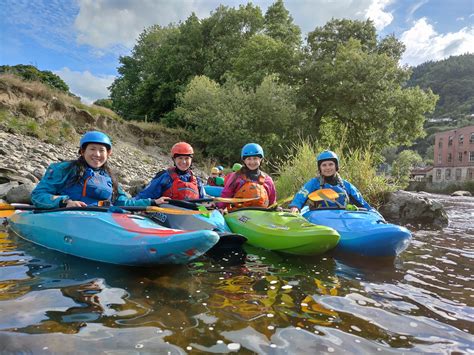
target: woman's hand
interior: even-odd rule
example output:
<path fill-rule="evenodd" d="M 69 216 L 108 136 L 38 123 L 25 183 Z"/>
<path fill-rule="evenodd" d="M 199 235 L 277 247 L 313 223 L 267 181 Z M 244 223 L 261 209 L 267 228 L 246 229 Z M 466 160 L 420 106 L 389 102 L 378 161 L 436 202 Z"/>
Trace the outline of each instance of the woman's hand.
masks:
<path fill-rule="evenodd" d="M 66 205 L 66 207 L 87 207 L 87 204 L 82 201 L 79 201 L 67 200 Z"/>
<path fill-rule="evenodd" d="M 154 200 L 154 201 L 157 206 L 163 204 L 167 203 L 170 199 L 170 197 L 165 197 L 163 196 L 159 198 Z"/>
<path fill-rule="evenodd" d="M 293 213 L 299 213 L 299 209 L 296 207 L 291 207 L 290 212 Z"/>

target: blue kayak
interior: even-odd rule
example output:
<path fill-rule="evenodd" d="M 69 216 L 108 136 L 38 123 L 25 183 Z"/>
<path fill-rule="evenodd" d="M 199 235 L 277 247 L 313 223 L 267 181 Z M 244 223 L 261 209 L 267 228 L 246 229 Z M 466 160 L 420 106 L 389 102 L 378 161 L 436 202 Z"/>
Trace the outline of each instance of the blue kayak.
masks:
<path fill-rule="evenodd" d="M 400 226 L 388 223 L 375 213 L 366 211 L 350 211 L 343 209 L 319 209 L 311 211 L 306 208 L 302 210 L 303 217 L 312 223 L 332 227 L 340 234 L 340 240 L 336 250 L 351 253 L 355 253 L 367 256 L 394 256 L 398 255 L 408 247 L 411 239 L 411 234 L 408 229 Z"/>
<path fill-rule="evenodd" d="M 211 230 L 187 231 L 163 227 L 144 216 L 125 213 L 115 213 L 105 212 L 69 210 L 43 213 L 35 213 L 31 211 L 16 213 L 9 217 L 9 227 L 22 238 L 44 247 L 79 257 L 107 263 L 135 266 L 149 266 L 157 264 L 181 264 L 186 263 L 202 255 L 217 243 L 219 236 Z"/>
<path fill-rule="evenodd" d="M 223 188 L 222 186 L 216 186 L 206 185 L 204 186 L 205 192 L 206 194 L 215 197 L 220 197 L 222 192 Z"/>

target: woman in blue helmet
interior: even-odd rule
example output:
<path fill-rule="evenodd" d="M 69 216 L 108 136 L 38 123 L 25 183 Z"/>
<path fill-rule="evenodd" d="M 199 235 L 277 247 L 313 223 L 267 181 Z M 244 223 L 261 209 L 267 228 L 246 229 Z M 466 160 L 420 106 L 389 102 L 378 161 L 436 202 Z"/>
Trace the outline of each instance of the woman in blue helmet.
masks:
<path fill-rule="evenodd" d="M 107 162 L 111 153 L 112 143 L 110 139 L 106 134 L 96 131 L 89 131 L 83 135 L 80 141 L 79 156 L 76 160 L 54 163 L 49 166 L 41 180 L 32 192 L 31 197 L 33 203 L 36 207 L 43 208 L 78 207 L 84 207 L 90 205 L 141 206 L 158 205 L 165 202 L 160 199 L 154 200 L 150 199 L 134 200 L 128 198 L 119 185 Z"/>
<path fill-rule="evenodd" d="M 220 203 L 216 205 L 223 211 L 226 207 L 230 210 L 246 207 L 267 207 L 275 203 L 276 199 L 276 193 L 274 184 L 272 178 L 267 174 L 260 170 L 261 163 L 264 157 L 264 153 L 262 148 L 259 144 L 253 143 L 248 143 L 242 149 L 241 154 L 241 158 L 243 162 L 243 166 L 237 171 L 230 174 L 225 183 L 221 196 L 235 198 L 253 198 L 254 200 L 242 203 L 230 205 Z"/>
<path fill-rule="evenodd" d="M 338 203 L 343 206 L 350 204 L 376 212 L 376 210 L 367 203 L 355 186 L 346 180 L 342 179 L 338 173 L 339 167 L 339 160 L 337 155 L 333 151 L 326 150 L 317 155 L 317 160 L 318 170 L 320 175 L 308 181 L 296 194 L 289 206 L 293 213 L 299 212 L 308 200 L 308 195 L 316 190 L 329 188 L 337 192 L 339 196 L 336 203 L 329 200 L 324 201 L 319 205 L 311 207 L 337 207 Z"/>

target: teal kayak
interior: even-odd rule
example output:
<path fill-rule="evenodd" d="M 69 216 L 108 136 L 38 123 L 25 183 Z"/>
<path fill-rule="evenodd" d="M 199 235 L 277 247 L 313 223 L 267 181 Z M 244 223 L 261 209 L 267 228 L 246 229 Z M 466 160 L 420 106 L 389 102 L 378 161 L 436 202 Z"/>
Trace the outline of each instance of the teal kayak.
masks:
<path fill-rule="evenodd" d="M 229 213 L 225 215 L 225 219 L 232 232 L 241 234 L 247 238 L 247 243 L 254 246 L 270 250 L 299 255 L 314 255 L 321 254 L 335 247 L 339 240 L 339 234 L 332 228 L 324 226 L 315 225 L 307 221 L 302 217 L 298 215 L 286 212 L 280 212 L 257 208 L 244 208 Z"/>
<path fill-rule="evenodd" d="M 202 255 L 216 244 L 219 239 L 218 234 L 210 230 L 190 231 L 166 228 L 143 216 L 126 213 L 97 212 L 84 209 L 85 210 L 69 210 L 41 213 L 30 211 L 15 213 L 8 218 L 9 228 L 24 239 L 47 248 L 86 259 L 115 264 L 135 266 L 150 266 L 158 264 L 181 264 L 186 263 Z"/>

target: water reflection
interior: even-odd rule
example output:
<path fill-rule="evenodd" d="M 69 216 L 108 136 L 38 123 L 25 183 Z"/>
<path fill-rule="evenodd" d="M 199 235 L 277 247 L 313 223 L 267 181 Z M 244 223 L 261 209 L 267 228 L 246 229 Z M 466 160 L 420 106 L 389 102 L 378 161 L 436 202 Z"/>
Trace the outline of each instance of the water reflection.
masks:
<path fill-rule="evenodd" d="M 443 197 L 451 219 L 450 225 L 443 231 L 415 231 L 412 245 L 399 257 L 377 259 L 341 254 L 306 257 L 287 256 L 250 247 L 198 260 L 188 265 L 146 269 L 123 267 L 91 262 L 41 248 L 5 233 L 0 233 L 0 351 L 63 352 L 73 349 L 88 352 L 96 351 L 96 341 L 105 350 L 183 353 L 203 352 L 276 353 L 292 353 L 311 354 L 349 351 L 353 353 L 396 352 L 472 352 L 474 327 L 472 260 L 474 253 L 472 224 L 465 220 L 473 215 L 474 203 L 470 200 L 462 200 L 463 211 L 457 209 L 456 201 Z"/>

